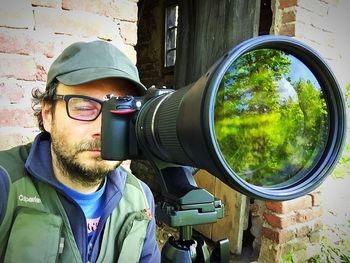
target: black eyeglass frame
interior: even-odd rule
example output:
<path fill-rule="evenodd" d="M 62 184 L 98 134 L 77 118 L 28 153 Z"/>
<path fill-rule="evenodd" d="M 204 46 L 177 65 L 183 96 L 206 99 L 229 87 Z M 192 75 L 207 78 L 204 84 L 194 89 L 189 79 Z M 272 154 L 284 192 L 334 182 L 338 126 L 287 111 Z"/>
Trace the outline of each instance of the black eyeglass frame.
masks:
<path fill-rule="evenodd" d="M 59 100 L 61 99 L 65 101 L 66 108 L 66 112 L 68 116 L 72 119 L 80 121 L 92 121 L 96 120 L 99 116 L 101 114 L 102 110 L 103 101 L 89 96 L 81 95 L 73 95 L 69 94 L 65 95 L 56 94 L 53 96 L 53 100 Z M 72 98 L 78 98 L 91 100 L 101 105 L 101 107 L 98 114 L 93 119 L 85 120 L 77 118 L 71 116 L 69 110 L 69 100 Z"/>

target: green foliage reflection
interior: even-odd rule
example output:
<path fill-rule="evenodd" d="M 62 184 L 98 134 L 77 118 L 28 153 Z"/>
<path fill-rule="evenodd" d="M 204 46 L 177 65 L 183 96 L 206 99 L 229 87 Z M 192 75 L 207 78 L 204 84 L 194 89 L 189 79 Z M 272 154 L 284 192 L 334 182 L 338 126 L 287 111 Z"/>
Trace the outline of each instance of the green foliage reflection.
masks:
<path fill-rule="evenodd" d="M 235 61 L 226 72 L 221 82 L 217 95 L 215 109 L 215 130 L 218 143 L 223 155 L 230 166 L 241 178 L 254 185 L 270 186 L 285 182 L 295 177 L 302 170 L 310 169 L 315 161 L 323 151 L 328 133 L 327 128 L 327 106 L 318 83 L 309 69 L 298 59 L 279 50 L 269 49 L 260 49 L 245 54 Z"/>

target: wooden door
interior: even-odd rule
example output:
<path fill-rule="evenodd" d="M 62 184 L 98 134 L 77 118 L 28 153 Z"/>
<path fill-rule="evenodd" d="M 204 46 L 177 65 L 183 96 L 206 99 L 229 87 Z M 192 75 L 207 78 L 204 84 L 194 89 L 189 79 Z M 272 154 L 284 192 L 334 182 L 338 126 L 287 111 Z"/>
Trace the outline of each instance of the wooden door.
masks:
<path fill-rule="evenodd" d="M 189 84 L 195 81 L 210 68 L 213 63 L 225 53 L 242 41 L 258 35 L 260 8 L 260 0 L 188 0 L 184 1 L 180 1 L 179 8 L 178 38 L 177 45 L 177 55 L 175 69 L 175 87 L 180 88 Z M 241 254 L 242 245 L 243 231 L 247 225 L 248 211 L 247 198 L 239 193 L 233 190 L 217 179 L 205 171 L 200 171 L 195 177 L 199 187 L 205 188 L 217 197 L 222 200 L 225 205 L 225 217 L 214 224 L 208 225 L 196 226 L 195 229 L 214 241 L 225 238 L 229 238 L 230 242 L 230 249 L 232 253 Z"/>
<path fill-rule="evenodd" d="M 217 223 L 212 224 L 198 225 L 194 226 L 194 229 L 213 241 L 217 241 L 223 239 L 228 238 L 230 243 L 230 252 L 236 254 L 241 254 L 243 237 L 243 231 L 247 229 L 248 225 L 249 207 L 249 198 L 232 189 L 223 183 L 218 179 L 204 170 L 201 170 L 196 173 L 195 177 L 198 187 L 206 189 L 216 197 L 220 199 L 224 205 L 225 215 L 223 219 L 219 219 Z"/>

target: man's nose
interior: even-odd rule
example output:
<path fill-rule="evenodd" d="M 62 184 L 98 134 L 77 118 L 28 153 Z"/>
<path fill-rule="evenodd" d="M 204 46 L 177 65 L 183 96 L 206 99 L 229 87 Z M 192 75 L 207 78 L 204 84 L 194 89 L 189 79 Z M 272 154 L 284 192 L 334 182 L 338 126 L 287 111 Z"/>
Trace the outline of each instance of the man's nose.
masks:
<path fill-rule="evenodd" d="M 101 130 L 102 118 L 102 114 L 100 114 L 94 121 L 93 120 L 91 124 L 92 126 L 92 137 L 97 138 L 95 137 L 100 137 L 101 135 Z"/>

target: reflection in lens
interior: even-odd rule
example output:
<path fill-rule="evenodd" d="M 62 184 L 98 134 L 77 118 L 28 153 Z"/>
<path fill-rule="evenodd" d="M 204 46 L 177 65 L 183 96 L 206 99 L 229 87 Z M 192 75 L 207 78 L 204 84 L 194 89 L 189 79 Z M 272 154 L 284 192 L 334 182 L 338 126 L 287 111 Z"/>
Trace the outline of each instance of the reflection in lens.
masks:
<path fill-rule="evenodd" d="M 296 181 L 316 164 L 325 147 L 328 134 L 328 116 L 327 105 L 318 82 L 312 72 L 297 58 L 280 50 L 270 49 L 259 49 L 247 53 L 235 60 L 226 72 L 220 84 L 217 94 L 214 113 L 216 138 L 223 157 L 234 172 L 242 179 L 251 184 L 259 186 L 274 186 L 278 184 Z"/>

